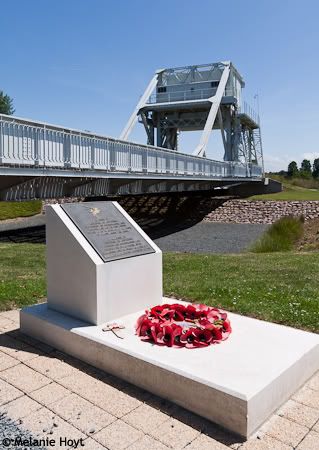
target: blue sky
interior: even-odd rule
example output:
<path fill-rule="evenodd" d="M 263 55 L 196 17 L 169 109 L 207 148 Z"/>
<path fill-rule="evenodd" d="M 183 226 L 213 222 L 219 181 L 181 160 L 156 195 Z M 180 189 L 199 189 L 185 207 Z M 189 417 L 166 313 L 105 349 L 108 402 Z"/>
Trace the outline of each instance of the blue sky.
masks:
<path fill-rule="evenodd" d="M 285 169 L 289 161 L 319 156 L 318 132 L 319 122 L 319 87 L 318 83 L 319 63 L 319 4 L 316 0 L 292 1 L 220 1 L 162 0 L 158 2 L 139 0 L 29 0 L 1 3 L 1 45 L 0 88 L 14 98 L 16 115 L 76 128 L 90 130 L 115 137 L 119 135 L 138 99 L 155 70 L 159 68 L 232 60 L 247 82 L 243 97 L 254 106 L 254 94 L 259 93 L 266 170 Z M 221 148 L 218 135 L 210 141 L 208 156 L 216 159 L 221 158 Z M 183 151 L 191 151 L 198 137 L 189 137 L 182 138 Z M 133 136 L 137 140 L 144 140 L 141 129 Z"/>

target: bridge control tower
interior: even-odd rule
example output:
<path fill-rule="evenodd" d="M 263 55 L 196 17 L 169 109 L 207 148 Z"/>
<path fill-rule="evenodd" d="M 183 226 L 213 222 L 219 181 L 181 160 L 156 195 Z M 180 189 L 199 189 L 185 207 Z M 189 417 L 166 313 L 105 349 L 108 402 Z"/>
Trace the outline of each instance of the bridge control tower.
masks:
<path fill-rule="evenodd" d="M 143 94 L 120 137 L 124 140 L 128 140 L 129 136 L 137 121 L 143 123 L 147 137 L 147 144 L 174 150 L 178 150 L 178 136 L 180 132 L 191 131 L 202 131 L 200 140 L 192 154 L 205 157 L 210 135 L 216 129 L 220 130 L 224 149 L 224 161 L 242 162 L 249 172 L 252 165 L 258 165 L 263 167 L 263 156 L 259 117 L 242 99 L 242 90 L 245 85 L 244 80 L 231 62 L 219 62 L 209 64 L 163 69 L 157 71 Z"/>

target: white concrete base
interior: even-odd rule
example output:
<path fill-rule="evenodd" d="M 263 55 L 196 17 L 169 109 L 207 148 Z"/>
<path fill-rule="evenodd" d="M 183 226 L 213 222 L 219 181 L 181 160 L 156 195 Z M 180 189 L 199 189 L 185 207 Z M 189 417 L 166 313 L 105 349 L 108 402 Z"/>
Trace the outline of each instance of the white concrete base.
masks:
<path fill-rule="evenodd" d="M 319 369 L 319 336 L 314 334 L 229 313 L 233 331 L 228 340 L 218 345 L 193 350 L 162 347 L 143 342 L 134 334 L 134 323 L 141 312 L 119 318 L 127 327 L 120 332 L 124 339 L 119 339 L 110 332 L 102 332 L 102 326 L 93 326 L 79 320 L 47 308 L 47 303 L 26 308 L 21 311 L 21 331 L 53 346 L 84 361 L 180 405 L 244 437 L 251 435 L 266 419 Z"/>

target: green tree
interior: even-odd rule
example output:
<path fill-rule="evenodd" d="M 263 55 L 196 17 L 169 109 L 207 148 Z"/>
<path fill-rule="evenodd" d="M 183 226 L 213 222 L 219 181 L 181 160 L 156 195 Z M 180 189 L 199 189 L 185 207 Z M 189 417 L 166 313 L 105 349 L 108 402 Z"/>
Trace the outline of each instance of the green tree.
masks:
<path fill-rule="evenodd" d="M 314 159 L 313 165 L 312 176 L 315 178 L 319 178 L 319 158 L 315 158 L 317 159 Z"/>
<path fill-rule="evenodd" d="M 300 173 L 300 175 L 304 178 L 310 178 L 312 174 L 312 169 L 310 160 L 304 159 L 301 164 Z"/>
<path fill-rule="evenodd" d="M 0 91 L 0 113 L 10 115 L 14 113 L 15 111 L 13 106 L 13 102 L 12 98 L 7 95 L 2 91 Z"/>
<path fill-rule="evenodd" d="M 299 172 L 297 164 L 295 161 L 291 161 L 288 166 L 287 175 L 289 177 L 295 177 L 299 175 Z"/>

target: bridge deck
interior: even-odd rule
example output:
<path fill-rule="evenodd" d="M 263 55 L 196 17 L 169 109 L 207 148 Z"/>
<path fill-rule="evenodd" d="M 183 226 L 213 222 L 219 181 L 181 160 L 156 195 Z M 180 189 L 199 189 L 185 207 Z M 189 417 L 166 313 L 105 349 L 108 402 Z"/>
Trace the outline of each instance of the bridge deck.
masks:
<path fill-rule="evenodd" d="M 159 192 L 177 190 L 191 190 L 210 189 L 213 183 L 218 186 L 239 181 L 262 181 L 262 167 L 253 164 L 228 161 L 217 161 L 157 147 L 130 142 L 87 132 L 0 114 L 0 199 L 16 199 L 73 195 L 104 195 L 118 193 L 123 189 L 123 193 L 132 193 Z"/>
<path fill-rule="evenodd" d="M 29 172 L 31 168 L 38 173 L 47 169 L 56 169 L 68 172 L 72 171 L 75 177 L 79 171 L 91 172 L 90 175 L 98 171 L 101 177 L 106 177 L 116 173 L 127 174 L 128 178 L 133 173 L 145 176 L 152 174 L 159 178 L 163 176 L 203 177 L 210 179 L 259 177 L 263 176 L 261 167 L 250 164 L 245 165 L 237 162 L 222 162 L 157 147 L 139 144 L 90 133 L 23 119 L 11 116 L 0 115 L 0 173 L 7 174 L 6 167 L 19 168 L 19 173 Z M 53 177 L 55 172 L 50 170 Z"/>

